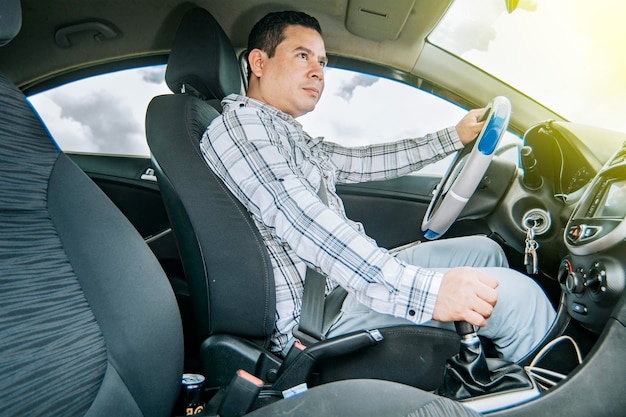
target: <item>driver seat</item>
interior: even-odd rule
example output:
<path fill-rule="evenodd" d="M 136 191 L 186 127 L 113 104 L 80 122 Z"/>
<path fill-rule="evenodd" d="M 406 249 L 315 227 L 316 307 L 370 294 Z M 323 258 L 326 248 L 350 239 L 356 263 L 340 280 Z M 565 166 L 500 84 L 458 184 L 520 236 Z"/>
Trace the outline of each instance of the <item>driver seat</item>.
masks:
<path fill-rule="evenodd" d="M 168 61 L 166 82 L 174 94 L 154 97 L 148 108 L 146 118 L 146 134 L 154 168 L 178 246 L 189 286 L 199 339 L 203 341 L 199 355 L 207 381 L 216 386 L 226 385 L 239 367 L 271 382 L 282 361 L 267 350 L 274 326 L 275 314 L 275 294 L 272 265 L 260 234 L 249 213 L 206 164 L 200 152 L 199 143 L 203 133 L 222 108 L 218 102 L 229 93 L 242 93 L 242 78 L 238 60 L 230 41 L 216 20 L 204 9 L 196 8 L 187 12 L 180 24 Z M 445 360 L 457 353 L 459 339 L 455 332 L 419 326 L 408 325 L 379 330 L 385 339 L 374 347 L 350 351 L 350 357 L 346 356 L 346 344 L 337 339 L 334 348 L 325 350 L 323 359 L 316 364 L 315 383 L 323 383 L 339 379 L 372 377 L 400 382 L 433 391 L 442 381 Z M 390 361 L 403 364 L 389 367 Z"/>

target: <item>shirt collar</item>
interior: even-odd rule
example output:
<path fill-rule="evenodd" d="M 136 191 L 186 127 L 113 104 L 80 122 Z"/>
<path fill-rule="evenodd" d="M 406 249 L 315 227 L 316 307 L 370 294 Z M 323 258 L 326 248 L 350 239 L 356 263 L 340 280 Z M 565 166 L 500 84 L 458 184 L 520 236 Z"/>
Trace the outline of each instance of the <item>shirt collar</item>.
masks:
<path fill-rule="evenodd" d="M 313 144 L 317 144 L 324 139 L 320 137 L 313 138 L 305 132 L 304 132 L 301 124 L 290 115 L 281 111 L 273 106 L 258 100 L 238 94 L 231 94 L 222 99 L 222 105 L 225 112 L 231 108 L 244 107 L 254 108 L 279 118 L 295 126 L 303 135 L 305 139 Z"/>
<path fill-rule="evenodd" d="M 222 104 L 225 110 L 231 107 L 246 107 L 255 108 L 280 118 L 288 122 L 300 125 L 291 115 L 287 114 L 268 104 L 255 99 L 237 94 L 230 94 L 223 99 Z"/>

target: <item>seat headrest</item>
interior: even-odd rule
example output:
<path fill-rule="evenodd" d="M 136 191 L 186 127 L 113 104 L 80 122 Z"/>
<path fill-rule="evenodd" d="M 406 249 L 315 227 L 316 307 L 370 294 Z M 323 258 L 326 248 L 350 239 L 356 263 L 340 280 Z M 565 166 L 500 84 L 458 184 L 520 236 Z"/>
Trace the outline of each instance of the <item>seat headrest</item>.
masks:
<path fill-rule="evenodd" d="M 170 90 L 175 93 L 185 92 L 196 95 L 204 99 L 216 99 L 220 100 L 230 93 L 242 93 L 242 78 L 237 57 L 229 39 L 219 24 L 207 10 L 200 8 L 194 8 L 186 13 L 180 24 L 169 56 L 165 79 Z"/>
<path fill-rule="evenodd" d="M 17 35 L 21 28 L 22 23 L 21 0 L 2 0 L 0 3 L 0 47 L 8 43 Z"/>

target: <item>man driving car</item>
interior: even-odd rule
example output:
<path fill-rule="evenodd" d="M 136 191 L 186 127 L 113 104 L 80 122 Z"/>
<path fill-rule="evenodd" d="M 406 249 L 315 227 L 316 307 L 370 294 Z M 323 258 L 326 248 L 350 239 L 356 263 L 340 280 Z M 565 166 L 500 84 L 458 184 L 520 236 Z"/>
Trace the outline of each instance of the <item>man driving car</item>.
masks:
<path fill-rule="evenodd" d="M 529 278 L 509 268 L 500 246 L 485 236 L 474 236 L 413 245 L 396 253 L 387 251 L 366 235 L 362 225 L 347 218 L 342 202 L 335 190 L 335 184 L 390 179 L 415 171 L 460 149 L 475 138 L 482 128 L 482 109 L 470 110 L 457 125 L 420 138 L 410 138 L 391 143 L 355 148 L 347 148 L 308 135 L 295 119 L 315 109 L 324 89 L 324 69 L 328 61 L 320 26 L 316 19 L 301 12 L 285 11 L 266 15 L 253 27 L 248 40 L 249 85 L 246 96 L 230 95 L 223 100 L 223 113 L 210 124 L 201 142 L 201 149 L 207 163 L 251 213 L 269 251 L 275 276 L 276 298 L 276 322 L 273 337 L 273 351 L 285 353 L 294 342 L 292 331 L 299 322 L 306 271 L 309 266 L 327 276 L 327 294 L 338 284 L 348 291 L 340 316 L 327 332 L 330 337 L 361 329 L 411 323 L 447 327 L 454 321 L 464 320 L 480 328 L 478 333 L 491 339 L 505 359 L 518 361 L 538 345 L 554 320 L 555 312 L 540 288 Z M 533 317 L 533 327 L 526 324 L 529 317 Z"/>

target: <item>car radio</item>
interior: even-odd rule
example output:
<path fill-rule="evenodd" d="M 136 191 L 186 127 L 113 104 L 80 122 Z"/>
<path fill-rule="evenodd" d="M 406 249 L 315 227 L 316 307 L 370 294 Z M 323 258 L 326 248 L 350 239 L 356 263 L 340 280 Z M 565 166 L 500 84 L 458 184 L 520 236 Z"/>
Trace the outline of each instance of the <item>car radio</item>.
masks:
<path fill-rule="evenodd" d="M 601 251 L 612 247 L 626 238 L 626 223 L 624 219 L 626 215 L 626 149 L 622 148 L 598 174 L 592 182 L 576 207 L 567 225 L 565 232 L 565 242 L 571 252 L 580 255 L 585 255 Z"/>

